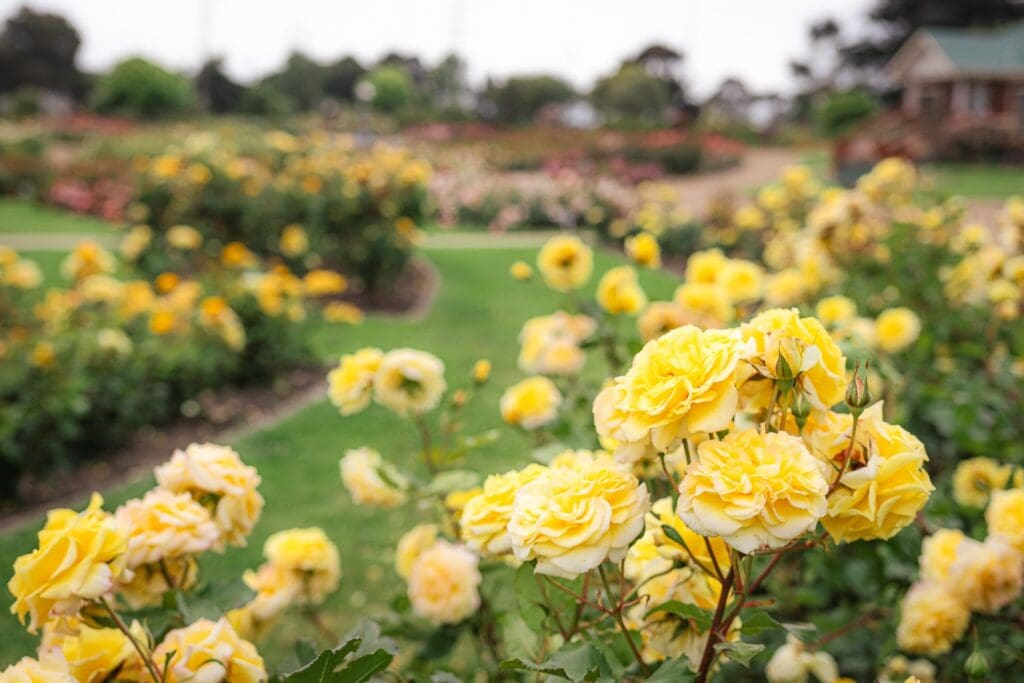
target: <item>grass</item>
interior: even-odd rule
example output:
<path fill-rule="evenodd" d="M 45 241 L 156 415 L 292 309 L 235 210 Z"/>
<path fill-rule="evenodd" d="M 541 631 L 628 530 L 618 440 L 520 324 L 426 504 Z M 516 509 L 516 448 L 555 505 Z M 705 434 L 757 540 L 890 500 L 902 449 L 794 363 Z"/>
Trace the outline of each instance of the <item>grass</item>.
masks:
<path fill-rule="evenodd" d="M 25 200 L 6 198 L 0 198 L 0 234 L 58 234 L 75 233 L 102 234 L 106 235 L 115 233 L 116 229 L 109 223 L 94 217 L 78 215 L 44 206 Z"/>
<path fill-rule="evenodd" d="M 404 585 L 392 567 L 392 552 L 399 535 L 430 514 L 412 504 L 392 511 L 354 506 L 339 481 L 338 460 L 346 449 L 370 444 L 397 465 L 415 468 L 418 439 L 410 424 L 374 405 L 361 415 L 343 418 L 327 401 L 315 403 L 283 422 L 233 443 L 247 462 L 257 467 L 263 478 L 261 490 L 267 502 L 262 518 L 247 547 L 203 558 L 204 573 L 214 579 L 228 579 L 260 564 L 262 543 L 274 531 L 297 526 L 322 526 L 340 548 L 344 575 L 340 589 L 323 609 L 335 631 L 341 632 L 385 609 L 390 600 L 404 592 Z M 326 358 L 369 345 L 387 348 L 409 346 L 433 352 L 445 361 L 450 388 L 466 387 L 473 361 L 485 356 L 495 364 L 491 381 L 480 390 L 464 415 L 468 435 L 499 425 L 498 400 L 504 388 L 523 376 L 516 368 L 517 332 L 526 318 L 555 310 L 564 300 L 538 282 L 514 283 L 506 272 L 515 259 L 533 260 L 536 250 L 438 250 L 427 252 L 442 276 L 438 296 L 429 314 L 421 321 L 371 316 L 361 327 L 321 327 L 313 332 L 314 347 Z M 518 433 L 502 427 L 500 439 L 471 454 L 467 466 L 484 474 L 526 463 L 532 444 Z M 312 627 L 295 615 L 288 615 L 259 646 L 271 666 L 287 655 L 294 636 L 317 638 Z M 15 557 L 34 548 L 34 534 L 43 521 L 41 516 L 0 536 L 0 581 L 7 582 Z M 33 650 L 36 642 L 10 615 L 0 613 L 0 667 Z M 665 272 L 643 272 L 640 278 L 652 299 L 669 299 L 675 283 Z M 154 483 L 149 478 L 105 492 L 108 509 L 144 492 Z M 597 253 L 595 272 L 599 273 L 622 260 L 617 255 Z M 81 508 L 84 500 L 68 501 Z"/>
<path fill-rule="evenodd" d="M 946 194 L 961 195 L 970 198 L 1005 199 L 1011 196 L 1024 194 L 1024 166 L 1008 166 L 989 164 L 932 164 L 924 168 L 926 175 L 932 178 L 935 191 Z"/>

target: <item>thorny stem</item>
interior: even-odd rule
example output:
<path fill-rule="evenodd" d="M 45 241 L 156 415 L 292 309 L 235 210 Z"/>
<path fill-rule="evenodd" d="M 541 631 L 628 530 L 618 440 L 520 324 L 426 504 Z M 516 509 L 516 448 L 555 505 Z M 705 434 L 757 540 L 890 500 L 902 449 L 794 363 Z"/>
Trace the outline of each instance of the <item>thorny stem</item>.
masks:
<path fill-rule="evenodd" d="M 421 440 L 425 465 L 432 476 L 437 473 L 438 469 L 436 464 L 433 459 L 432 445 L 430 431 L 421 414 L 415 412 L 414 417 L 414 421 L 417 427 Z"/>
<path fill-rule="evenodd" d="M 826 494 L 826 498 L 832 494 L 839 486 L 842 478 L 848 470 L 855 442 L 859 420 L 859 414 L 854 416 L 851 431 L 851 438 L 849 446 L 847 447 L 842 465 Z"/>
<path fill-rule="evenodd" d="M 163 679 L 158 668 L 153 661 L 151 656 L 133 634 L 121 618 L 104 597 L 100 597 L 99 601 L 110 616 L 118 629 L 124 634 L 139 655 L 153 679 L 155 683 L 160 683 Z"/>
<path fill-rule="evenodd" d="M 716 574 L 720 581 L 724 581 L 725 577 L 722 571 L 716 555 L 709 538 L 703 535 L 703 541 L 708 552 Z"/>
<path fill-rule="evenodd" d="M 614 597 L 603 563 L 598 568 L 607 596 L 609 604 L 615 604 L 613 615 L 619 627 L 643 673 L 646 677 L 650 675 L 650 671 L 634 641 L 626 625 L 622 615 L 623 604 L 621 593 L 617 599 Z"/>
<path fill-rule="evenodd" d="M 673 510 L 675 509 L 678 499 L 678 485 L 667 466 L 664 453 L 659 453 L 658 455 L 663 473 L 664 473 L 669 483 Z"/>
<path fill-rule="evenodd" d="M 707 638 L 698 669 L 698 673 L 695 683 L 706 683 L 715 655 L 714 647 L 719 626 L 722 622 L 725 609 L 734 584 L 735 574 L 735 567 L 731 566 L 722 586 L 721 591 L 709 629 Z"/>

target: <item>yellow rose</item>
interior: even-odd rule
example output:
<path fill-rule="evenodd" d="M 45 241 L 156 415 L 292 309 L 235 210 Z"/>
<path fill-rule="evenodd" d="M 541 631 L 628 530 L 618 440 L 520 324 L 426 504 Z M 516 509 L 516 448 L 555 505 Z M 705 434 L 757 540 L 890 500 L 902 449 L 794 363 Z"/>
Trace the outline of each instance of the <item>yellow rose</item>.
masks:
<path fill-rule="evenodd" d="M 839 679 L 839 670 L 835 659 L 825 650 L 810 651 L 806 650 L 803 643 L 792 635 L 788 635 L 785 643 L 777 649 L 765 667 L 765 677 L 769 683 L 805 683 L 812 674 L 817 681 L 837 683 Z"/>
<path fill-rule="evenodd" d="M 942 584 L 919 582 L 910 588 L 902 601 L 900 619 L 896 634 L 898 647 L 904 651 L 933 656 L 947 653 L 964 634 L 970 622 L 970 610 Z"/>
<path fill-rule="evenodd" d="M 108 274 L 113 272 L 117 265 L 113 256 L 93 241 L 84 241 L 79 243 L 71 253 L 62 261 L 60 270 L 63 277 L 70 280 L 80 280 L 95 274 Z"/>
<path fill-rule="evenodd" d="M 994 491 L 985 514 L 988 530 L 990 537 L 997 538 L 1020 551 L 1024 552 L 1024 489 L 1020 488 Z"/>
<path fill-rule="evenodd" d="M 26 259 L 22 259 L 2 270 L 2 280 L 4 284 L 8 284 L 16 288 L 29 290 L 34 289 L 42 283 L 43 277 L 42 269 L 33 261 Z"/>
<path fill-rule="evenodd" d="M 735 314 L 733 303 L 724 287 L 716 283 L 694 282 L 687 282 L 677 288 L 674 295 L 675 302 L 691 315 L 707 317 L 715 321 L 726 322 L 732 320 Z"/>
<path fill-rule="evenodd" d="M 195 586 L 199 577 L 199 568 L 193 556 L 184 556 L 173 559 L 166 559 L 158 564 L 146 564 L 133 568 L 130 580 L 125 581 L 123 576 L 116 589 L 119 596 L 133 609 L 160 605 L 165 593 L 173 589 L 188 590 Z"/>
<path fill-rule="evenodd" d="M 862 413 L 858 423 L 857 444 L 850 450 L 851 464 L 830 497 L 828 514 L 821 522 L 836 542 L 863 540 L 888 539 L 913 522 L 917 514 L 925 505 L 934 489 L 925 467 L 927 455 L 921 442 L 903 428 L 886 423 L 882 418 L 882 403 L 877 403 Z M 843 428 L 843 435 L 838 439 L 849 445 L 849 431 Z M 852 417 L 839 418 L 852 427 Z M 845 449 L 841 447 L 838 453 L 841 462 Z M 835 457 L 826 451 L 825 457 Z"/>
<path fill-rule="evenodd" d="M 720 272 L 727 260 L 720 249 L 711 249 L 705 251 L 695 252 L 688 258 L 684 276 L 686 282 L 712 284 L 717 282 Z"/>
<path fill-rule="evenodd" d="M 508 526 L 513 553 L 519 561 L 537 559 L 536 572 L 571 579 L 596 567 L 606 560 L 617 562 L 624 558 L 629 545 L 642 531 L 649 500 L 647 489 L 634 475 L 623 469 L 596 464 L 578 469 L 564 468 L 549 468 L 521 487 L 515 496 Z"/>
<path fill-rule="evenodd" d="M 59 653 L 48 651 L 42 651 L 38 660 L 30 657 L 24 657 L 0 672 L 0 680 L 4 683 L 78 683 L 78 679 L 71 674 L 67 663 Z"/>
<path fill-rule="evenodd" d="M 970 609 L 978 612 L 993 613 L 1019 598 L 1024 587 L 1024 555 L 1011 546 L 1004 543 L 997 537 L 988 539 L 983 543 L 970 539 L 965 539 L 957 546 L 955 559 L 949 567 L 948 588 Z"/>
<path fill-rule="evenodd" d="M 768 276 L 765 283 L 765 300 L 769 305 L 778 306 L 789 306 L 800 302 L 807 297 L 811 288 L 806 276 L 801 270 L 794 268 L 788 268 Z"/>
<path fill-rule="evenodd" d="M 881 350 L 888 353 L 896 353 L 905 349 L 917 339 L 921 330 L 921 320 L 911 309 L 901 307 L 884 310 L 877 318 L 875 325 L 875 337 L 876 343 Z"/>
<path fill-rule="evenodd" d="M 380 475 L 384 464 L 381 455 L 373 449 L 364 447 L 346 451 L 339 464 L 343 484 L 357 504 L 381 507 L 394 507 L 405 502 L 406 496 L 400 487 L 404 487 L 405 482 L 397 473 L 389 472 L 386 479 Z"/>
<path fill-rule="evenodd" d="M 262 481 L 255 468 L 245 465 L 236 451 L 232 448 L 210 443 L 189 445 L 184 451 L 176 449 L 170 461 L 156 468 L 155 474 L 159 487 L 174 492 L 187 492 L 202 503 L 211 493 L 216 500 L 207 504 L 222 535 L 217 547 L 228 545 L 243 547 L 248 536 L 259 519 L 265 501 L 256 489 Z"/>
<path fill-rule="evenodd" d="M 641 232 L 634 236 L 626 238 L 624 245 L 627 256 L 633 261 L 639 265 L 651 268 L 659 268 L 661 265 L 661 250 L 656 238 L 648 232 Z"/>
<path fill-rule="evenodd" d="M 247 612 L 256 633 L 271 622 L 292 604 L 301 604 L 309 599 L 305 588 L 302 575 L 291 567 L 283 566 L 268 562 L 260 566 L 256 571 L 246 570 L 242 576 L 243 582 L 257 594 L 244 608 Z"/>
<path fill-rule="evenodd" d="M 582 341 L 593 334 L 597 327 L 596 321 L 586 315 L 572 315 L 559 311 L 551 315 L 532 318 L 525 323 L 519 335 L 521 346 L 518 362 L 519 368 L 525 373 L 567 376 L 577 374 L 581 371 L 587 357 L 579 346 Z"/>
<path fill-rule="evenodd" d="M 61 652 L 66 662 L 69 670 L 76 680 L 82 683 L 95 683 L 110 679 L 114 673 L 117 680 L 146 680 L 148 674 L 144 672 L 144 665 L 128 637 L 117 628 L 93 628 L 83 624 L 79 624 L 68 633 L 60 633 L 58 629 L 53 629 L 44 635 L 43 648 Z M 129 629 L 138 642 L 146 642 L 146 632 L 140 623 L 133 621 Z M 8 680 L 0 675 L 0 680 Z"/>
<path fill-rule="evenodd" d="M 158 563 L 163 560 L 205 552 L 217 545 L 219 538 L 219 529 L 213 521 L 208 510 L 186 493 L 176 494 L 166 490 L 153 489 L 141 499 L 130 500 L 115 512 L 116 520 L 130 530 L 126 560 L 127 567 L 131 569 L 145 564 Z"/>
<path fill-rule="evenodd" d="M 646 525 L 652 535 L 652 540 L 660 555 L 668 560 L 683 562 L 703 571 L 713 573 L 715 564 L 712 560 L 711 550 L 718 566 L 724 573 L 731 565 L 731 558 L 728 546 L 722 538 L 702 536 L 686 525 L 673 509 L 671 498 L 662 498 L 653 504 L 647 516 Z M 681 537 L 686 547 L 682 547 L 665 533 L 663 526 L 669 526 Z"/>
<path fill-rule="evenodd" d="M 691 529 L 704 536 L 721 536 L 726 543 L 745 554 L 764 548 L 779 548 L 813 528 L 826 512 L 828 483 L 824 475 L 824 465 L 812 456 L 801 440 L 786 433 L 758 433 L 754 428 L 745 431 L 731 433 L 721 440 L 706 440 L 698 445 L 696 458 L 687 468 L 679 488 L 677 514 Z"/>
<path fill-rule="evenodd" d="M 343 355 L 338 366 L 328 374 L 328 397 L 344 416 L 360 412 L 368 406 L 372 396 L 373 382 L 384 353 L 377 348 L 363 348 L 352 354 Z"/>
<path fill-rule="evenodd" d="M 529 280 L 533 275 L 533 268 L 527 263 L 523 261 L 515 261 L 510 268 L 510 273 L 514 279 L 521 281 Z"/>
<path fill-rule="evenodd" d="M 717 330 L 703 331 L 693 326 L 686 326 L 670 331 L 647 343 L 635 357 L 628 372 L 598 394 L 594 402 L 594 417 L 598 435 L 618 441 L 616 456 L 625 461 L 635 461 L 653 452 L 668 453 L 678 448 L 682 440 L 696 434 L 716 432 L 726 428 L 735 416 L 738 399 L 736 387 L 737 373 L 745 350 L 735 331 Z"/>
<path fill-rule="evenodd" d="M 257 256 L 242 242 L 235 241 L 227 244 L 222 248 L 220 256 L 221 263 L 226 267 L 240 269 L 254 266 L 258 261 Z"/>
<path fill-rule="evenodd" d="M 309 243 L 307 234 L 303 227 L 299 225 L 293 224 L 285 227 L 282 231 L 279 241 L 279 248 L 282 254 L 288 257 L 294 258 L 300 256 L 308 251 L 309 247 Z"/>
<path fill-rule="evenodd" d="M 315 269 L 308 272 L 303 278 L 303 289 L 307 296 L 317 297 L 338 294 L 345 291 L 348 286 L 347 280 L 344 276 L 337 272 L 325 269 Z"/>
<path fill-rule="evenodd" d="M 197 250 L 202 244 L 203 240 L 203 236 L 196 228 L 185 225 L 177 225 L 168 229 L 165 236 L 167 242 L 171 247 L 182 250 Z"/>
<path fill-rule="evenodd" d="M 399 540 L 396 548 L 395 565 L 397 573 L 404 579 L 408 579 L 414 564 L 421 554 L 430 548 L 438 541 L 439 527 L 435 524 L 419 524 L 404 534 Z"/>
<path fill-rule="evenodd" d="M 404 348 L 390 351 L 383 356 L 374 379 L 374 397 L 377 402 L 401 415 L 424 413 L 436 407 L 447 387 L 444 375 L 444 365 L 440 359 L 426 352 Z"/>
<path fill-rule="evenodd" d="M 638 319 L 637 325 L 640 335 L 644 342 L 650 341 L 671 330 L 690 324 L 696 323 L 693 315 L 687 313 L 681 306 L 674 302 L 652 302 L 644 311 Z M 702 324 L 697 325 L 701 327 L 714 327 L 714 325 Z"/>
<path fill-rule="evenodd" d="M 741 259 L 728 259 L 724 265 L 717 277 L 717 283 L 732 303 L 742 303 L 754 301 L 761 298 L 763 286 L 764 274 L 763 269 L 756 263 Z"/>
<path fill-rule="evenodd" d="M 487 359 L 479 359 L 474 364 L 472 370 L 472 377 L 474 382 L 478 384 L 484 384 L 489 378 L 491 373 L 492 367 L 491 361 Z"/>
<path fill-rule="evenodd" d="M 79 513 L 69 509 L 57 509 L 49 511 L 44 528 L 37 533 L 38 548 L 15 559 L 14 574 L 7 585 L 15 600 L 10 610 L 24 625 L 26 614 L 30 618 L 28 629 L 31 634 L 53 617 L 75 615 L 83 605 L 108 593 L 124 571 L 128 541 L 128 531 L 110 514 L 102 510 L 103 498 L 95 492 L 87 508 Z"/>
<path fill-rule="evenodd" d="M 443 541 L 438 541 L 418 557 L 411 568 L 408 579 L 408 597 L 415 613 L 436 623 L 445 624 L 454 624 L 462 621 L 476 612 L 480 605 L 479 585 L 481 581 L 477 556 L 463 547 Z"/>
<path fill-rule="evenodd" d="M 855 317 L 857 312 L 856 304 L 850 298 L 840 295 L 836 295 L 823 298 L 816 303 L 815 312 L 817 317 L 821 322 L 827 326 L 834 326 L 838 324 L 846 323 Z"/>
<path fill-rule="evenodd" d="M 920 573 L 922 580 L 939 583 L 947 581 L 950 567 L 956 558 L 958 546 L 968 538 L 961 531 L 953 529 L 940 529 L 923 540 L 921 554 L 919 560 Z"/>
<path fill-rule="evenodd" d="M 801 318 L 797 309 L 768 309 L 740 327 L 744 339 L 754 346 L 750 367 L 744 367 L 746 379 L 743 395 L 750 397 L 753 407 L 768 408 L 774 384 L 764 378 L 779 378 L 783 358 L 794 380 L 794 389 L 803 394 L 816 409 L 825 410 L 843 400 L 846 387 L 845 359 L 840 349 L 818 320 L 809 317 Z"/>
<path fill-rule="evenodd" d="M 952 478 L 953 498 L 960 505 L 965 507 L 982 508 L 987 504 L 991 492 L 1005 487 L 1009 481 L 1012 473 L 1012 467 L 987 457 L 975 457 L 961 461 L 957 466 Z"/>
<path fill-rule="evenodd" d="M 162 667 L 167 662 L 165 680 L 169 683 L 197 682 L 212 683 L 223 681 L 234 683 L 260 683 L 269 679 L 263 661 L 252 644 L 241 638 L 226 619 L 222 618 L 216 622 L 203 618 L 186 627 L 170 631 L 153 652 L 153 659 Z"/>
<path fill-rule="evenodd" d="M 636 271 L 630 266 L 620 266 L 608 270 L 602 277 L 597 287 L 596 300 L 603 310 L 613 315 L 622 314 L 635 314 L 647 305 L 647 297 L 637 280 Z"/>
<path fill-rule="evenodd" d="M 582 287 L 591 277 L 593 266 L 593 257 L 591 249 L 576 236 L 560 235 L 549 240 L 541 249 L 538 256 L 537 265 L 547 285 L 553 289 L 560 291 L 568 291 Z"/>
<path fill-rule="evenodd" d="M 562 402 L 562 396 L 552 381 L 545 377 L 538 376 L 528 378 L 506 389 L 500 400 L 500 409 L 503 420 L 509 424 L 532 430 L 549 424 L 557 419 L 559 408 Z"/>
<path fill-rule="evenodd" d="M 329 303 L 323 307 L 322 312 L 323 317 L 326 322 L 358 325 L 362 323 L 364 319 L 364 314 L 357 306 L 348 302 L 341 302 L 338 301 Z"/>
<path fill-rule="evenodd" d="M 270 564 L 293 573 L 301 581 L 303 602 L 319 604 L 331 593 L 337 589 L 341 574 L 339 553 L 337 548 L 319 527 L 290 529 L 274 533 L 265 541 L 264 554 Z"/>
<path fill-rule="evenodd" d="M 511 549 L 511 541 L 507 529 L 516 492 L 524 485 L 546 471 L 542 465 L 530 464 L 526 468 L 488 476 L 484 483 L 481 493 L 468 501 L 463 508 L 459 524 L 461 538 L 469 548 L 485 556 L 496 556 L 508 553 Z"/>
<path fill-rule="evenodd" d="M 445 496 L 444 503 L 445 509 L 457 518 L 461 515 L 462 511 L 467 503 L 482 492 L 482 487 L 475 487 L 470 489 L 456 490 L 450 492 Z"/>

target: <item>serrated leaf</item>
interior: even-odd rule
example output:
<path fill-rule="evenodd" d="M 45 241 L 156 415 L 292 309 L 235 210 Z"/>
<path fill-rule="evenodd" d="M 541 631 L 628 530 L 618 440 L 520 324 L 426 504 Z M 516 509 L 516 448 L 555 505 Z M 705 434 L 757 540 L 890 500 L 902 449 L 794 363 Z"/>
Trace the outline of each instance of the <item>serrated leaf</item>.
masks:
<path fill-rule="evenodd" d="M 526 662 L 520 659 L 504 660 L 500 666 L 501 671 L 522 670 L 556 676 L 577 683 L 596 681 L 603 673 L 607 674 L 608 668 L 602 656 L 588 644 L 579 644 L 574 646 L 564 647 L 553 654 L 546 661 L 539 663 Z"/>
<path fill-rule="evenodd" d="M 692 681 L 696 679 L 696 673 L 691 670 L 689 660 L 685 655 L 674 659 L 664 661 L 654 673 L 647 679 L 647 683 L 684 683 L 688 681 Z"/>
<path fill-rule="evenodd" d="M 782 624 L 776 620 L 767 611 L 757 611 L 743 617 L 741 633 L 745 635 L 756 635 L 764 632 L 783 628 Z"/>
<path fill-rule="evenodd" d="M 346 642 L 337 648 L 324 650 L 312 661 L 295 671 L 286 675 L 282 679 L 282 683 L 325 683 L 329 681 L 335 681 L 335 670 L 342 666 L 347 656 L 355 652 L 361 643 L 361 639 L 355 638 Z"/>
<path fill-rule="evenodd" d="M 712 616 L 710 612 L 702 609 L 695 605 L 673 600 L 657 606 L 649 610 L 648 615 L 661 611 L 668 612 L 689 620 L 693 621 L 700 632 L 706 631 L 710 628 L 712 620 Z"/>
<path fill-rule="evenodd" d="M 719 653 L 724 655 L 733 661 L 748 668 L 752 659 L 757 655 L 766 649 L 764 644 L 756 643 L 749 643 L 741 641 L 729 641 L 716 643 L 713 648 Z"/>
<path fill-rule="evenodd" d="M 543 600 L 542 594 L 536 578 L 532 564 L 525 563 L 516 570 L 514 582 L 517 606 L 519 613 L 527 625 L 534 631 L 540 631 L 547 614 L 541 604 Z"/>
<path fill-rule="evenodd" d="M 300 667 L 312 662 L 317 656 L 317 648 L 314 642 L 305 638 L 300 638 L 295 642 L 294 649 Z"/>

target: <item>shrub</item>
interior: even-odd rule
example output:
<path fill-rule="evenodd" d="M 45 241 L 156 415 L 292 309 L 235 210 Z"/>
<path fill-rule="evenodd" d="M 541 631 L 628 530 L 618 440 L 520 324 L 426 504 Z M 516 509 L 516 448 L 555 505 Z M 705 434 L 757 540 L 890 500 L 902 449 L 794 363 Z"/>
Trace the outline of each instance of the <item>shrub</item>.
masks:
<path fill-rule="evenodd" d="M 413 83 L 407 71 L 399 66 L 381 66 L 371 71 L 366 77 L 364 82 L 369 84 L 373 88 L 371 101 L 374 107 L 388 113 L 394 113 L 404 108 L 411 102 L 413 95 Z"/>
<path fill-rule="evenodd" d="M 610 123 L 617 125 L 655 126 L 661 124 L 670 101 L 670 95 L 668 87 L 664 81 L 648 74 L 640 64 L 624 64 L 616 74 L 600 79 L 594 87 L 591 97 L 594 104 Z"/>
<path fill-rule="evenodd" d="M 877 99 L 862 89 L 855 89 L 831 94 L 825 102 L 815 109 L 816 124 L 821 132 L 828 137 L 834 137 L 842 134 L 850 130 L 859 123 L 875 114 L 879 109 L 879 104 Z"/>
<path fill-rule="evenodd" d="M 169 72 L 159 66 L 138 57 L 125 60 L 114 67 L 111 72 L 102 77 L 97 85 L 93 103 L 96 110 L 102 113 L 116 113 L 138 118 L 162 118 L 184 113 L 194 105 L 194 94 L 190 81 L 183 76 Z"/>

